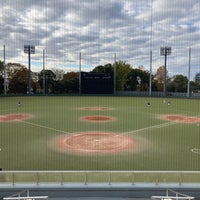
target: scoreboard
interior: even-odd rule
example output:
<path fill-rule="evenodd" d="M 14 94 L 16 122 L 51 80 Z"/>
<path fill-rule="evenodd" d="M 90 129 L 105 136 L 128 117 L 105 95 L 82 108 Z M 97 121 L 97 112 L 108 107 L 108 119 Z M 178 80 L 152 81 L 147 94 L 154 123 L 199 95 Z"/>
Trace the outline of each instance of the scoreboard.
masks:
<path fill-rule="evenodd" d="M 112 94 L 113 92 L 114 85 L 113 82 L 113 78 L 111 74 L 109 73 L 105 73 L 87 72 L 81 72 L 81 93 L 86 94 Z"/>

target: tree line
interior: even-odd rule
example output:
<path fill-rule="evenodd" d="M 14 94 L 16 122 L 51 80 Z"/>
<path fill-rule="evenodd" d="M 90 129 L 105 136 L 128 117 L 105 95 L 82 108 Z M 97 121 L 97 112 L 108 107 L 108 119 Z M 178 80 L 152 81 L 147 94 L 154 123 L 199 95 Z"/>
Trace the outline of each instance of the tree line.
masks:
<path fill-rule="evenodd" d="M 39 72 L 31 72 L 31 92 L 38 94 L 42 93 L 49 94 L 54 93 L 52 94 L 79 93 L 79 72 L 65 72 L 64 70 L 56 69 L 46 69 Z M 97 72 L 110 73 L 113 77 L 115 68 L 116 70 L 116 91 L 149 91 L 150 72 L 142 66 L 134 67 L 124 61 L 119 61 L 115 63 L 97 66 L 92 69 L 91 72 Z M 28 71 L 27 67 L 19 63 L 7 63 L 6 66 L 7 93 L 14 94 L 26 94 L 28 90 Z M 188 78 L 181 74 L 175 75 L 172 77 L 168 77 L 168 71 L 166 72 L 167 92 L 187 92 Z M 152 91 L 163 91 L 164 79 L 164 66 L 160 66 L 157 70 L 156 73 L 151 75 L 152 85 Z M 200 72 L 195 75 L 194 80 L 190 81 L 190 92 L 200 92 Z M 0 61 L 0 94 L 4 93 L 4 66 L 2 61 Z"/>

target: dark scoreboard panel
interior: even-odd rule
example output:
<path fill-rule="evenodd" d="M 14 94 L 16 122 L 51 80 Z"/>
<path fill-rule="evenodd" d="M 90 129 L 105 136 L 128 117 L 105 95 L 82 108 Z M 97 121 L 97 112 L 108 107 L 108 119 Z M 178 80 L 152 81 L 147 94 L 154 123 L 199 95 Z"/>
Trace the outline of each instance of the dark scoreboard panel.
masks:
<path fill-rule="evenodd" d="M 112 94 L 113 92 L 113 80 L 112 76 L 108 73 L 101 73 L 85 72 L 81 72 L 81 93 L 88 94 Z"/>

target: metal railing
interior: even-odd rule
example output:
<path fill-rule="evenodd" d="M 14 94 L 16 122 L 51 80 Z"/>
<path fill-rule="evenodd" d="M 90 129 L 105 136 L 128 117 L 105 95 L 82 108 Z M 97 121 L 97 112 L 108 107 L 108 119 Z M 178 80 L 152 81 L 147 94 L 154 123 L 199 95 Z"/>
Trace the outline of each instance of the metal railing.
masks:
<path fill-rule="evenodd" d="M 103 183 L 107 184 L 118 183 L 128 183 L 132 184 L 141 183 L 151 183 L 155 184 L 170 183 L 175 183 L 179 184 L 188 183 L 200 183 L 200 171 L 0 171 L 0 184 L 12 184 L 29 183 L 38 185 L 43 183 L 50 184 L 58 184 L 62 185 L 66 183 L 78 183 L 82 184 L 97 183 Z"/>

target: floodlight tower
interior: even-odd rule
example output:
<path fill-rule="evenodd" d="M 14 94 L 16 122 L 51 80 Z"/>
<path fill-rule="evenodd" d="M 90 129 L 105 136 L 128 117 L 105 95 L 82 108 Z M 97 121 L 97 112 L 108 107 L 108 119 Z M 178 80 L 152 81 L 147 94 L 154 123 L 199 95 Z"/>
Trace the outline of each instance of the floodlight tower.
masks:
<path fill-rule="evenodd" d="M 167 55 L 171 55 L 171 47 L 161 47 L 160 50 L 160 54 L 161 56 L 165 56 L 164 67 L 164 83 L 163 92 L 163 96 L 166 97 L 166 77 L 167 69 L 166 71 L 167 67 Z"/>
<path fill-rule="evenodd" d="M 31 59 L 30 54 L 35 54 L 35 46 L 25 45 L 24 46 L 24 53 L 28 54 L 28 93 L 30 96 L 31 92 L 31 69 L 30 71 L 31 67 Z"/>

